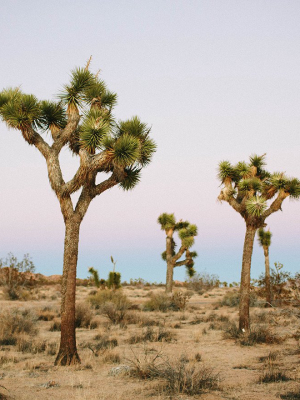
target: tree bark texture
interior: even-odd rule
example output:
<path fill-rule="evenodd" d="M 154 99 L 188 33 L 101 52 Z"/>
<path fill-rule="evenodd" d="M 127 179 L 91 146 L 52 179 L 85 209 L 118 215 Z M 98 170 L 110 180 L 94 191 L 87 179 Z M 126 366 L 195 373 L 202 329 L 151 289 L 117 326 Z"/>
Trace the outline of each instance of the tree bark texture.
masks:
<path fill-rule="evenodd" d="M 266 307 L 271 307 L 271 303 L 272 299 L 271 294 L 271 290 L 270 273 L 269 254 L 269 250 L 268 246 L 264 246 L 263 249 L 264 249 L 265 263 L 265 281 L 266 299 Z"/>
<path fill-rule="evenodd" d="M 173 282 L 173 271 L 174 265 L 172 261 L 172 242 L 173 230 L 169 230 L 167 233 L 166 240 L 166 257 L 167 265 L 166 284 L 166 293 L 170 293 L 172 292 Z"/>
<path fill-rule="evenodd" d="M 62 282 L 62 292 L 61 315 L 61 342 L 59 351 L 55 361 L 55 365 L 70 365 L 80 363 L 80 359 L 76 347 L 75 324 L 75 304 L 76 282 L 76 272 L 78 255 L 79 235 L 80 223 L 73 218 L 70 220 L 66 221 L 65 234 L 63 271 Z"/>
<path fill-rule="evenodd" d="M 250 327 L 250 318 L 249 314 L 250 298 L 250 280 L 251 260 L 252 256 L 254 239 L 256 230 L 253 226 L 247 226 L 244 244 L 243 255 L 242 267 L 241 278 L 240 297 L 239 312 L 239 329 L 243 331 L 249 331 Z"/>

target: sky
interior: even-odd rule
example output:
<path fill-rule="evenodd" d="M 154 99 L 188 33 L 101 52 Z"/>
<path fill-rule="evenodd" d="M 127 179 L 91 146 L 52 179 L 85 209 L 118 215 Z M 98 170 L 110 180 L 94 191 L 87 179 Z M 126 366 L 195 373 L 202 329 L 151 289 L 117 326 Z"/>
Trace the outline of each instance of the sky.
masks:
<path fill-rule="evenodd" d="M 78 265 L 78 277 L 87 277 L 90 265 L 99 270 L 100 278 L 105 278 L 112 267 L 110 256 L 114 257 L 123 280 L 142 278 L 148 281 L 165 282 L 166 266 L 160 255 L 165 248 L 165 235 L 156 221 L 162 212 L 175 213 L 176 218 L 190 221 L 199 227 L 194 248 L 199 254 L 194 267 L 198 273 L 217 274 L 222 281 L 240 281 L 240 276 L 245 226 L 243 219 L 226 203 L 222 204 L 217 201 L 220 189 L 217 173 L 218 163 L 224 159 L 234 163 L 249 159 L 250 154 L 265 154 L 269 172 L 284 171 L 288 175 L 300 178 L 300 75 L 300 2 L 296 0 L 142 0 L 92 0 L 82 1 L 0 0 L 0 35 L 1 39 L 0 88 L 20 86 L 24 92 L 34 94 L 40 99 L 54 99 L 70 78 L 72 68 L 84 66 L 92 54 L 91 71 L 101 70 L 101 77 L 119 97 L 115 115 L 119 121 L 137 115 L 152 128 L 151 135 L 158 147 L 152 162 L 143 172 L 141 183 L 130 193 L 115 187 L 93 200 L 81 226 Z M 38 272 L 49 275 L 62 273 L 64 226 L 58 202 L 49 185 L 45 162 L 37 150 L 25 143 L 19 131 L 10 130 L 0 122 L 0 259 L 11 252 L 21 259 L 26 252 L 30 254 Z M 282 263 L 285 270 L 295 273 L 299 270 L 300 242 L 300 203 L 286 199 L 281 210 L 266 220 L 273 235 L 270 253 L 271 266 L 276 262 Z M 252 277 L 257 278 L 264 270 L 263 251 L 255 240 L 252 262 Z M 79 164 L 65 149 L 60 155 L 65 179 L 70 178 Z M 174 279 L 185 280 L 185 267 L 175 269 Z"/>

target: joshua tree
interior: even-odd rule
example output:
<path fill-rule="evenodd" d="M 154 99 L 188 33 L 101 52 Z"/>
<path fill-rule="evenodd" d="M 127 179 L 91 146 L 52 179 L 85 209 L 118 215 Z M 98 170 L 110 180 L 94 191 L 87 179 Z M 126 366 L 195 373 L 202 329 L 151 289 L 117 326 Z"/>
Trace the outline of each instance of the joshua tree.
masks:
<path fill-rule="evenodd" d="M 231 207 L 240 214 L 245 221 L 246 225 L 246 232 L 244 244 L 243 255 L 241 278 L 240 298 L 239 313 L 239 329 L 245 331 L 250 329 L 249 311 L 250 289 L 250 274 L 253 245 L 255 234 L 258 229 L 266 226 L 265 221 L 271 214 L 281 209 L 282 201 L 289 196 L 292 198 L 299 198 L 300 194 L 300 181 L 295 178 L 288 178 L 282 173 L 275 173 L 271 174 L 264 169 L 265 163 L 265 154 L 260 156 L 255 155 L 250 157 L 250 163 L 240 162 L 233 167 L 228 161 L 222 161 L 219 165 L 219 172 L 218 176 L 222 183 L 224 185 L 218 198 L 219 200 L 228 202 Z M 267 202 L 272 199 L 271 205 Z"/>
<path fill-rule="evenodd" d="M 157 145 L 149 138 L 150 129 L 136 117 L 126 121 L 115 122 L 112 113 L 117 98 L 116 94 L 109 91 L 103 81 L 99 79 L 98 74 L 94 74 L 89 71 L 90 60 L 85 68 L 78 68 L 72 71 L 70 84 L 66 85 L 61 93 L 59 102 L 39 101 L 33 94 L 23 94 L 19 88 L 3 90 L 0 94 L 0 115 L 9 127 L 19 130 L 27 143 L 36 147 L 46 161 L 50 184 L 59 201 L 65 225 L 64 255 L 62 285 L 61 326 L 61 338 L 60 347 L 55 364 L 60 365 L 68 365 L 81 362 L 76 349 L 75 322 L 75 305 L 76 273 L 80 225 L 92 200 L 114 186 L 119 186 L 125 190 L 131 189 L 139 182 L 141 169 L 149 163 Z M 71 180 L 66 182 L 63 177 L 60 162 L 61 151 L 66 145 L 78 159 L 79 168 Z M 80 194 L 77 203 L 73 205 L 72 194 L 80 189 Z M 104 173 L 110 175 L 99 184 L 96 178 Z M 47 141 L 42 137 L 42 133 L 50 131 Z"/>
<path fill-rule="evenodd" d="M 173 280 L 173 271 L 175 267 L 185 265 L 190 278 L 195 274 L 193 258 L 197 257 L 197 253 L 189 250 L 194 243 L 194 237 L 197 236 L 197 229 L 196 225 L 191 225 L 189 222 L 180 220 L 177 224 L 176 222 L 174 214 L 163 213 L 158 217 L 158 222 L 161 226 L 161 229 L 166 232 L 166 250 L 162 254 L 163 260 L 167 262 L 166 291 L 168 293 L 172 292 Z M 175 249 L 176 245 L 173 236 L 177 230 L 181 242 L 180 250 L 176 253 Z M 185 252 L 185 260 L 179 261 L 179 260 Z"/>
<path fill-rule="evenodd" d="M 270 307 L 271 305 L 271 291 L 270 274 L 269 253 L 269 248 L 271 244 L 271 240 L 272 234 L 269 230 L 265 231 L 263 228 L 259 228 L 258 233 L 258 239 L 259 245 L 263 247 L 265 259 L 265 279 L 266 301 L 266 307 Z"/>
<path fill-rule="evenodd" d="M 113 289 L 113 290 L 117 289 L 121 287 L 121 274 L 117 272 L 115 272 L 116 262 L 111 255 L 111 261 L 113 265 L 113 271 L 109 272 L 108 281 L 107 280 L 108 286 L 108 287 Z"/>

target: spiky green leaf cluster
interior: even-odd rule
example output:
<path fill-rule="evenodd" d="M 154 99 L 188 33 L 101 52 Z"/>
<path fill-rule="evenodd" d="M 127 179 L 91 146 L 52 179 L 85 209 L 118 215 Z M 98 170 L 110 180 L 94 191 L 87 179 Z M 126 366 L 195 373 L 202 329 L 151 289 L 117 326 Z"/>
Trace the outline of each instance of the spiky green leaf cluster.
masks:
<path fill-rule="evenodd" d="M 289 180 L 288 178 L 285 187 L 285 191 L 290 194 L 289 195 L 291 198 L 298 199 L 300 198 L 300 181 L 296 178 L 290 178 Z"/>
<path fill-rule="evenodd" d="M 88 113 L 87 113 L 80 128 L 80 142 L 81 146 L 91 152 L 98 148 L 103 148 L 103 139 L 110 133 L 111 129 L 111 125 L 113 124 L 113 121 L 103 110 L 93 109 Z"/>
<path fill-rule="evenodd" d="M 174 229 L 176 222 L 174 214 L 172 214 L 162 213 L 158 218 L 157 222 L 161 225 L 161 229 L 163 230 Z"/>
<path fill-rule="evenodd" d="M 132 166 L 136 162 L 139 157 L 140 153 L 140 144 L 139 139 L 129 134 L 124 134 L 118 138 L 115 142 L 112 150 L 114 157 L 114 161 L 119 165 L 123 167 Z"/>
<path fill-rule="evenodd" d="M 59 129 L 63 129 L 66 125 L 67 121 L 66 118 L 66 114 L 64 109 L 61 104 L 62 103 L 57 103 L 49 101 L 42 101 L 40 105 L 41 109 L 41 114 L 38 123 L 39 126 L 45 131 L 52 127 L 55 127 Z"/>
<path fill-rule="evenodd" d="M 256 192 L 261 191 L 262 187 L 262 183 L 258 178 L 254 177 L 255 178 L 251 178 L 241 179 L 238 183 L 238 187 L 241 192 L 249 192 L 251 191 Z"/>
<path fill-rule="evenodd" d="M 132 168 L 128 167 L 130 168 L 125 168 L 125 172 L 126 176 L 124 180 L 120 183 L 120 187 L 125 191 L 132 190 L 140 181 L 141 173 L 140 175 L 141 169 L 137 168 Z"/>
<path fill-rule="evenodd" d="M 267 231 L 262 228 L 261 227 L 258 231 L 258 241 L 260 245 L 260 246 L 264 247 L 265 246 L 269 247 L 271 244 L 271 240 L 272 234 L 269 230 Z"/>
<path fill-rule="evenodd" d="M 75 108 L 83 106 L 83 101 L 86 99 L 85 94 L 93 84 L 95 80 L 93 75 L 90 71 L 85 68 L 75 68 L 71 73 L 71 81 L 69 85 L 65 85 L 63 90 L 59 96 L 63 104 L 70 106 L 77 107 Z"/>
<path fill-rule="evenodd" d="M 228 179 L 234 180 L 236 177 L 236 171 L 229 161 L 223 161 L 219 163 L 218 170 L 218 177 L 221 181 L 223 184 L 227 178 Z"/>
<path fill-rule="evenodd" d="M 253 216 L 254 217 L 260 217 L 263 213 L 266 210 L 267 206 L 266 200 L 262 197 L 258 196 L 254 196 L 252 197 L 246 201 L 246 209 L 249 215 Z"/>
<path fill-rule="evenodd" d="M 2 92 L 0 96 L 0 113 L 2 118 L 6 123 L 9 127 L 22 130 L 27 128 L 31 126 L 35 126 L 38 122 L 41 115 L 41 111 L 40 104 L 37 99 L 34 95 L 29 95 L 21 93 L 18 89 L 10 89 Z"/>

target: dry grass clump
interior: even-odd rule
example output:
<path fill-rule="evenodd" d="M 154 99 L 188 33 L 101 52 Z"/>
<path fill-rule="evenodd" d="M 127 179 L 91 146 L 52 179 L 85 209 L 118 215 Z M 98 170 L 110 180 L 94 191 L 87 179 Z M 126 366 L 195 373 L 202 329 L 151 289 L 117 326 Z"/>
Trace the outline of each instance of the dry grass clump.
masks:
<path fill-rule="evenodd" d="M 158 311 L 165 312 L 169 310 L 177 311 L 181 311 L 185 310 L 188 304 L 189 300 L 191 296 L 188 292 L 177 291 L 170 295 L 163 292 L 155 293 L 150 293 L 150 299 L 145 302 L 143 307 L 144 311 Z"/>
<path fill-rule="evenodd" d="M 120 364 L 121 360 L 119 353 L 115 352 L 116 351 L 106 350 L 103 356 L 103 360 L 105 363 Z"/>
<path fill-rule="evenodd" d="M 144 330 L 142 334 L 135 334 L 131 336 L 128 340 L 129 344 L 134 344 L 142 342 L 170 342 L 174 339 L 174 335 L 171 331 L 167 330 L 163 327 L 159 327 L 158 329 L 154 329 L 153 327 L 148 327 Z"/>
<path fill-rule="evenodd" d="M 182 356 L 178 359 L 171 362 L 168 358 L 159 353 L 153 355 L 146 350 L 143 357 L 138 357 L 134 354 L 134 358 L 129 360 L 130 366 L 130 375 L 142 379 L 157 379 L 162 380 L 162 385 L 160 385 L 158 389 L 169 395 L 177 394 L 198 395 L 207 392 L 211 390 L 215 390 L 219 388 L 219 378 L 217 374 L 214 374 L 212 370 L 197 363 L 189 361 L 186 356 Z"/>
<path fill-rule="evenodd" d="M 281 399 L 286 400 L 300 400 L 300 390 L 297 392 L 289 392 L 285 394 L 281 394 L 280 397 Z"/>
<path fill-rule="evenodd" d="M 97 343 L 86 343 L 81 347 L 85 348 L 89 348 L 93 353 L 96 357 L 108 350 L 110 350 L 118 346 L 118 340 L 115 338 L 111 338 L 110 339 L 108 335 L 101 335 L 99 334 L 94 337 L 95 342 Z"/>
<path fill-rule="evenodd" d="M 101 290 L 96 295 L 88 297 L 91 304 L 95 309 L 99 309 L 100 313 L 104 315 L 109 319 L 111 323 L 115 324 L 119 324 L 123 322 L 128 314 L 131 307 L 131 303 L 125 294 L 124 294 L 119 290 L 115 291 L 105 290 Z"/>
<path fill-rule="evenodd" d="M 49 331 L 53 332 L 57 331 L 61 331 L 61 320 L 57 318 L 55 319 L 54 319 L 50 327 Z"/>
<path fill-rule="evenodd" d="M 90 307 L 87 303 L 82 302 L 77 304 L 76 303 L 75 318 L 75 327 L 78 328 L 89 328 L 91 327 L 91 323 L 93 316 L 93 314 Z M 93 327 L 97 327 L 97 325 L 92 325 Z"/>
<path fill-rule="evenodd" d="M 279 337 L 267 327 L 259 325 L 253 327 L 250 332 L 241 332 L 233 321 L 224 326 L 224 332 L 223 337 L 226 339 L 235 339 L 240 345 L 245 346 L 252 346 L 256 344 L 277 344 L 282 343 L 283 339 Z"/>
<path fill-rule="evenodd" d="M 45 321 L 51 321 L 55 318 L 57 314 L 52 308 L 47 306 L 48 307 L 45 307 L 41 310 L 38 311 L 38 320 Z"/>
<path fill-rule="evenodd" d="M 35 326 L 37 319 L 37 315 L 28 309 L 13 309 L 11 310 L 3 311 L 0 315 L 0 345 L 15 345 L 17 341 L 19 334 L 27 334 L 32 335 L 37 333 L 37 329 Z"/>

